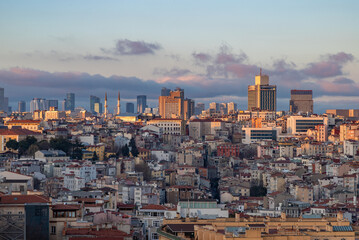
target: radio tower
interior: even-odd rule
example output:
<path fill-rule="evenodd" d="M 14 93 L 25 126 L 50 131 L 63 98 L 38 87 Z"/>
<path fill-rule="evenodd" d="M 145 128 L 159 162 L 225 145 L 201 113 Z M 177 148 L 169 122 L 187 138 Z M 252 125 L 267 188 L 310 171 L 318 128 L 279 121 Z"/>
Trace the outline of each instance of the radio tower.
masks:
<path fill-rule="evenodd" d="M 108 112 L 107 97 L 107 92 L 106 91 L 105 96 L 104 109 L 105 107 L 104 112 L 104 117 L 107 118 Z"/>
<path fill-rule="evenodd" d="M 117 115 L 120 115 L 121 112 L 120 107 L 120 92 L 118 92 L 117 108 Z"/>

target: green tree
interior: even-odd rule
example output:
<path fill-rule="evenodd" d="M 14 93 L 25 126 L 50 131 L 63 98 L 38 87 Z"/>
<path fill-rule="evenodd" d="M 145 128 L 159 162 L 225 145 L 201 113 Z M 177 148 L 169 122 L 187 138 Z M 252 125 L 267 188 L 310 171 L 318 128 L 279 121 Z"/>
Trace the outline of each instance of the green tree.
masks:
<path fill-rule="evenodd" d="M 147 163 L 143 161 L 139 162 L 141 163 L 135 165 L 135 171 L 137 172 L 141 172 L 143 173 L 143 177 L 145 181 L 150 181 L 151 179 L 151 171 Z"/>
<path fill-rule="evenodd" d="M 35 155 L 35 151 L 36 153 L 39 149 L 38 145 L 35 143 L 33 144 L 28 148 L 26 152 L 28 154 L 26 155 L 33 156 Z"/>
<path fill-rule="evenodd" d="M 70 141 L 69 140 L 62 137 L 57 137 L 59 138 L 52 138 L 50 141 L 50 147 L 56 150 L 61 150 L 68 154 L 69 154 L 72 147 L 72 145 Z"/>
<path fill-rule="evenodd" d="M 92 152 L 94 153 L 92 159 L 93 162 L 99 161 L 97 160 L 99 159 L 96 152 Z"/>
<path fill-rule="evenodd" d="M 48 150 L 50 147 L 50 143 L 48 141 L 44 140 L 41 141 L 37 143 L 37 144 L 39 148 L 39 150 Z"/>
<path fill-rule="evenodd" d="M 121 150 L 122 156 L 128 157 L 129 155 L 129 148 L 127 144 L 124 144 L 126 145 L 122 147 Z"/>
<path fill-rule="evenodd" d="M 30 146 L 36 143 L 37 141 L 37 139 L 35 137 L 31 136 L 27 136 L 25 139 L 20 141 L 19 143 L 19 147 L 18 149 L 19 155 L 22 155 L 26 153 Z"/>
<path fill-rule="evenodd" d="M 259 197 L 266 196 L 267 192 L 267 188 L 266 188 L 262 186 L 252 186 L 250 189 L 250 196 L 255 197 Z"/>
<path fill-rule="evenodd" d="M 72 158 L 74 159 L 81 160 L 83 156 L 82 149 L 77 147 L 73 150 Z"/>
<path fill-rule="evenodd" d="M 139 153 L 138 149 L 137 148 L 136 143 L 134 138 L 131 138 L 129 145 L 130 145 L 131 149 L 131 153 L 133 157 L 137 157 Z"/>
<path fill-rule="evenodd" d="M 6 143 L 6 148 L 16 150 L 19 148 L 19 142 L 18 142 L 15 140 L 12 139 L 7 142 Z"/>

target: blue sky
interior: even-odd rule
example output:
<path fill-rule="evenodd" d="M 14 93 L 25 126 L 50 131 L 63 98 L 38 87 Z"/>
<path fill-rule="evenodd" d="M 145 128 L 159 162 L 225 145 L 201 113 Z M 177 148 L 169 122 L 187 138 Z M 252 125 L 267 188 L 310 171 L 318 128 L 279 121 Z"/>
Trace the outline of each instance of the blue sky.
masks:
<path fill-rule="evenodd" d="M 245 109 L 247 85 L 252 83 L 255 75 L 260 67 L 270 76 L 271 83 L 278 85 L 278 108 L 288 110 L 289 89 L 294 88 L 312 88 L 314 92 L 316 109 L 322 111 L 328 106 L 357 108 L 359 101 L 358 93 L 359 87 L 358 78 L 359 32 L 358 1 L 206 1 L 0 1 L 0 82 L 14 107 L 21 98 L 28 101 L 35 97 L 55 98 L 62 99 L 66 92 L 76 92 L 78 104 L 88 108 L 89 94 L 103 96 L 105 91 L 113 95 L 115 105 L 116 92 L 120 90 L 125 102 L 132 100 L 139 94 L 148 94 L 150 106 L 155 106 L 161 86 L 173 87 L 179 86 L 185 89 L 185 94 L 199 102 L 234 100 Z M 129 88 L 129 82 L 139 84 Z"/>

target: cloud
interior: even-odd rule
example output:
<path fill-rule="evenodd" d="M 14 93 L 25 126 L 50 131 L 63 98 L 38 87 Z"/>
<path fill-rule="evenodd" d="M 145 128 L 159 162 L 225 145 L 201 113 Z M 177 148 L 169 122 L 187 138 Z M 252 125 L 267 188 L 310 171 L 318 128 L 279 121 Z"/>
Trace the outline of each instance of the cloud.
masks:
<path fill-rule="evenodd" d="M 205 63 L 209 61 L 210 59 L 211 61 L 211 56 L 209 54 L 203 53 L 198 53 L 194 52 L 193 54 L 192 52 L 192 57 L 194 58 L 197 63 Z"/>
<path fill-rule="evenodd" d="M 309 76 L 317 78 L 323 78 L 334 77 L 338 76 L 343 75 L 342 69 L 344 65 L 345 64 L 354 60 L 354 56 L 351 54 L 346 53 L 342 52 L 340 52 L 336 54 L 329 54 L 325 56 L 322 57 L 323 60 L 319 62 L 315 62 L 311 63 L 308 64 L 307 68 L 303 69 L 303 72 Z"/>
<path fill-rule="evenodd" d="M 121 39 L 119 40 L 118 40 L 114 49 L 110 49 L 110 50 L 102 48 L 101 50 L 105 53 L 109 54 L 109 53 L 117 55 L 138 55 L 155 54 L 155 51 L 162 49 L 161 45 L 157 43 L 150 43 L 142 41 L 133 41 L 126 39 Z"/>
<path fill-rule="evenodd" d="M 336 54 L 329 54 L 327 57 L 328 60 L 334 62 L 341 63 L 345 63 L 350 62 L 354 60 L 354 56 L 351 54 L 346 53 L 342 52 L 340 52 Z"/>
<path fill-rule="evenodd" d="M 338 84 L 354 84 L 355 82 L 351 79 L 346 78 L 342 77 L 340 78 L 338 78 L 333 81 L 333 83 Z"/>
<path fill-rule="evenodd" d="M 175 77 L 186 75 L 191 73 L 191 71 L 187 69 L 185 69 L 173 68 L 169 70 L 162 68 L 156 68 L 153 73 L 156 75 L 168 76 Z"/>
<path fill-rule="evenodd" d="M 94 55 L 88 54 L 90 55 L 85 55 L 84 54 L 83 59 L 93 61 L 119 61 L 119 59 L 111 57 L 98 55 Z"/>

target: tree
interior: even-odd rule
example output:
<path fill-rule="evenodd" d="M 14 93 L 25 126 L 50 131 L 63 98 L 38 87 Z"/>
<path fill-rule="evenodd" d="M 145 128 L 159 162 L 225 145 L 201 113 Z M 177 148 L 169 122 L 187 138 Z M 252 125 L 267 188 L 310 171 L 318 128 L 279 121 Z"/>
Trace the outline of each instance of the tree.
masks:
<path fill-rule="evenodd" d="M 52 138 L 50 141 L 50 147 L 56 150 L 61 150 L 68 154 L 69 154 L 72 146 L 71 142 L 69 140 L 62 137 L 57 137 L 59 138 Z"/>
<path fill-rule="evenodd" d="M 250 196 L 255 197 L 259 197 L 266 196 L 267 192 L 267 188 L 266 188 L 262 186 L 252 186 L 250 189 Z"/>
<path fill-rule="evenodd" d="M 96 151 L 92 152 L 94 153 L 92 159 L 93 163 L 94 162 L 98 161 L 99 158 L 98 157 Z"/>
<path fill-rule="evenodd" d="M 48 141 L 44 140 L 41 141 L 37 143 L 39 144 L 37 144 L 39 148 L 39 150 L 48 150 L 50 147 L 50 143 Z"/>
<path fill-rule="evenodd" d="M 19 147 L 19 143 L 15 140 L 12 139 L 7 142 L 6 143 L 6 148 L 14 150 L 17 150 Z"/>
<path fill-rule="evenodd" d="M 141 172 L 143 173 L 143 177 L 145 181 L 147 181 L 151 180 L 151 171 L 147 163 L 143 161 L 139 162 L 141 163 L 135 165 L 135 171 L 137 172 Z"/>
<path fill-rule="evenodd" d="M 35 152 L 36 152 L 40 149 L 39 148 L 37 144 L 35 143 L 33 144 L 28 148 L 26 152 L 28 154 L 26 155 L 33 156 L 34 158 Z"/>
<path fill-rule="evenodd" d="M 77 149 L 76 147 L 73 151 L 72 158 L 74 159 L 81 160 L 83 155 L 82 150 L 82 149 L 77 147 Z"/>
<path fill-rule="evenodd" d="M 121 150 L 122 156 L 127 157 L 129 156 L 129 148 L 127 144 L 124 144 L 126 145 L 122 147 Z"/>
<path fill-rule="evenodd" d="M 27 136 L 25 139 L 20 141 L 19 143 L 19 147 L 18 149 L 19 155 L 24 155 L 22 154 L 26 153 L 30 146 L 36 143 L 37 141 L 37 139 L 35 137 L 31 136 Z"/>
<path fill-rule="evenodd" d="M 139 153 L 138 149 L 137 148 L 136 143 L 134 138 L 131 138 L 129 145 L 130 145 L 131 149 L 131 153 L 133 157 L 137 157 Z"/>

